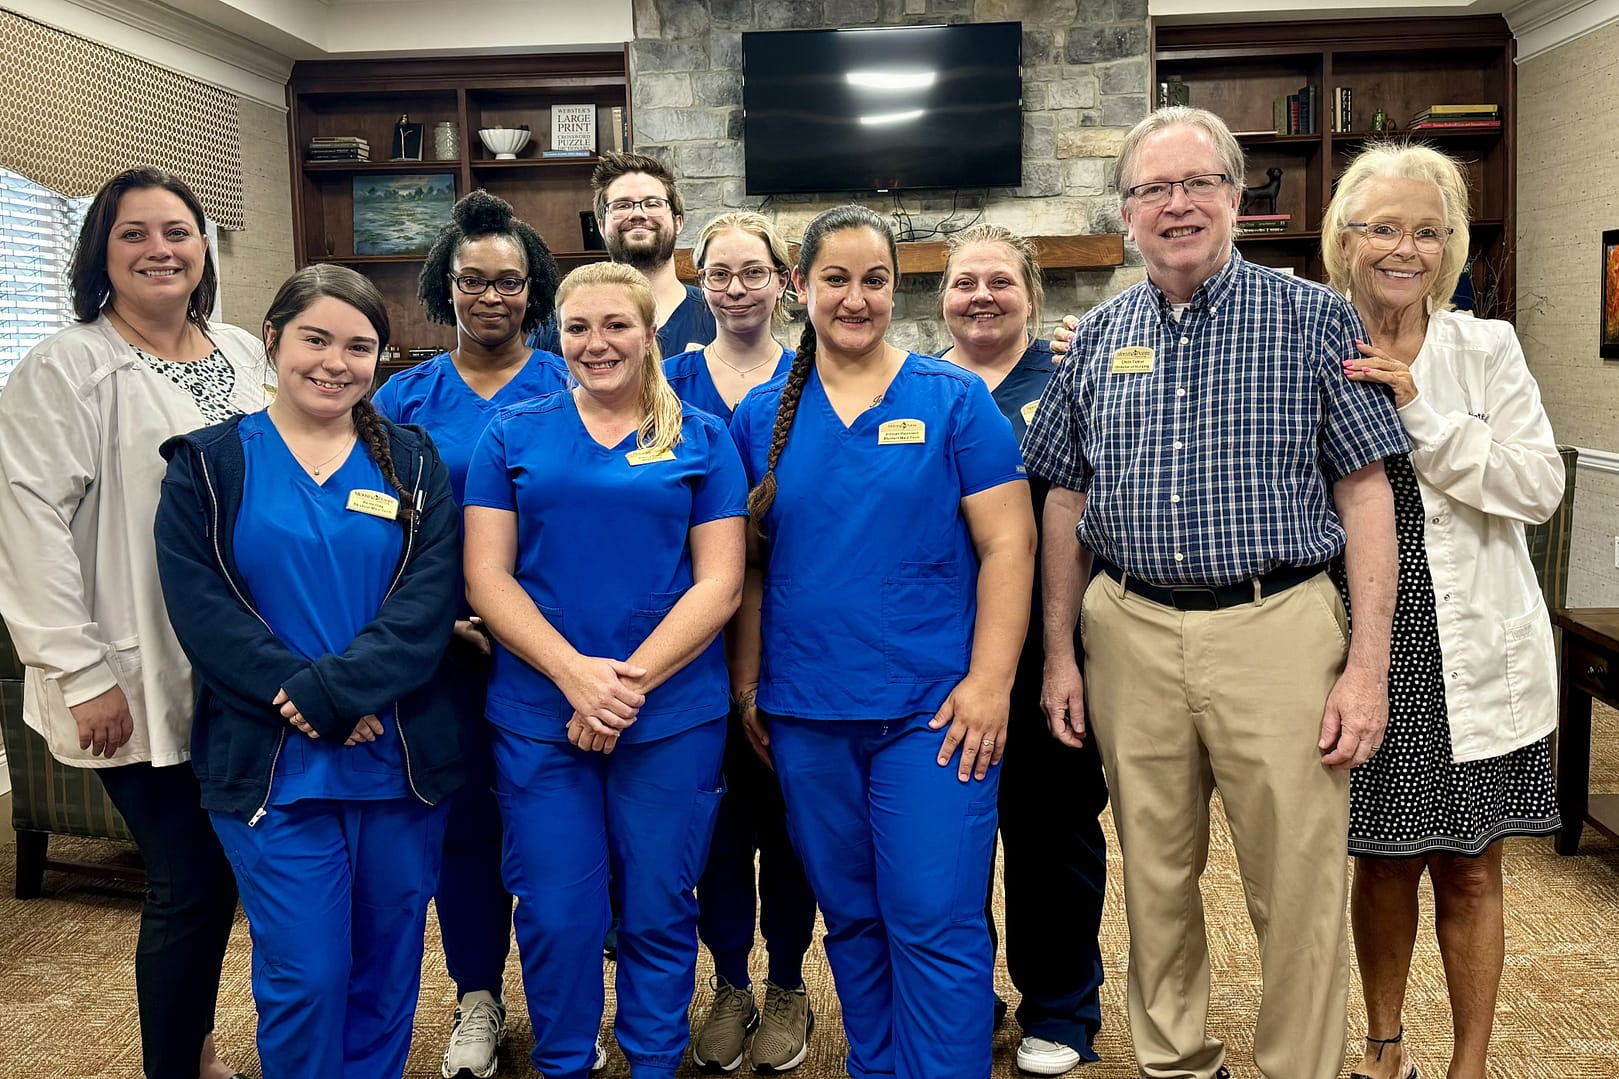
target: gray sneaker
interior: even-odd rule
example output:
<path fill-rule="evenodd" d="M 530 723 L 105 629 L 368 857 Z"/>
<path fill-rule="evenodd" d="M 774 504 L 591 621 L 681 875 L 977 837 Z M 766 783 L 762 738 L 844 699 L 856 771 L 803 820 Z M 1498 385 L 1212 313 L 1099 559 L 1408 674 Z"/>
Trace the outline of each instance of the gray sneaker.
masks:
<path fill-rule="evenodd" d="M 767 981 L 762 1018 L 752 1044 L 752 1063 L 754 1072 L 764 1075 L 773 1075 L 791 1071 L 806 1059 L 808 1038 L 814 1027 L 814 1017 L 807 993 L 803 988 L 788 990 Z"/>
<path fill-rule="evenodd" d="M 760 1016 L 750 988 L 737 988 L 715 974 L 710 978 L 715 997 L 710 1009 L 692 1041 L 692 1056 L 695 1063 L 706 1072 L 720 1074 L 733 1072 L 740 1066 L 746 1051 L 747 1040 L 760 1025 Z"/>
<path fill-rule="evenodd" d="M 453 1027 L 441 1062 L 441 1075 L 446 1079 L 487 1079 L 495 1073 L 499 1063 L 498 1050 L 506 1035 L 506 1007 L 500 998 L 486 991 L 476 991 L 465 994 L 456 1010 Z"/>

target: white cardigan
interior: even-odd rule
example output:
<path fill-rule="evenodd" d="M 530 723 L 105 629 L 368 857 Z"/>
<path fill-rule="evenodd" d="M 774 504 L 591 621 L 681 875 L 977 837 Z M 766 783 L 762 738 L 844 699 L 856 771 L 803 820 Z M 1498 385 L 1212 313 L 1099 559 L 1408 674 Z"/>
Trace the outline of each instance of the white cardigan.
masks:
<path fill-rule="evenodd" d="M 153 527 L 165 465 L 158 451 L 164 439 L 206 425 L 193 397 L 143 362 L 105 318 L 65 329 L 30 350 L 0 393 L 0 609 L 25 667 L 24 719 L 44 736 L 52 755 L 64 763 L 98 768 L 144 761 L 163 766 L 187 761 L 193 704 L 190 667 L 168 623 L 157 575 Z M 70 708 L 116 686 L 123 688 L 134 723 L 133 738 L 109 760 L 82 750 Z M 207 332 L 237 372 L 232 404 L 239 411 L 255 411 L 267 404 L 266 384 L 275 381 L 259 340 L 233 325 L 212 325 Z"/>
<path fill-rule="evenodd" d="M 1565 486 L 1564 470 L 1538 390 L 1511 324 L 1454 312 L 1434 312 L 1423 345 L 1411 368 L 1419 395 L 1399 412 L 1415 448 L 1411 456 L 1425 508 L 1425 539 L 1434 586 L 1453 759 L 1470 761 L 1499 756 L 1547 736 L 1556 726 L 1557 672 L 1550 620 L 1528 551 L 1523 524 L 1547 521 L 1559 505 Z"/>

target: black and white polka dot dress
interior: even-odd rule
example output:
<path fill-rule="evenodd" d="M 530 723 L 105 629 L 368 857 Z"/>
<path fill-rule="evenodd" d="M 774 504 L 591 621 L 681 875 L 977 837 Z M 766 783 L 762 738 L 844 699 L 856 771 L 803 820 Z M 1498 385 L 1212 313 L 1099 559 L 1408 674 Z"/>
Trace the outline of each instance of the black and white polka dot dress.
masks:
<path fill-rule="evenodd" d="M 1349 852 L 1356 855 L 1408 857 L 1443 851 L 1475 856 L 1504 835 L 1550 835 L 1560 827 L 1547 738 L 1497 757 L 1461 763 L 1452 760 L 1435 600 L 1424 535 L 1424 506 L 1414 472 L 1406 457 L 1384 461 L 1394 496 L 1399 554 L 1398 595 L 1393 621 L 1389 721 L 1385 739 L 1375 757 L 1351 772 Z"/>

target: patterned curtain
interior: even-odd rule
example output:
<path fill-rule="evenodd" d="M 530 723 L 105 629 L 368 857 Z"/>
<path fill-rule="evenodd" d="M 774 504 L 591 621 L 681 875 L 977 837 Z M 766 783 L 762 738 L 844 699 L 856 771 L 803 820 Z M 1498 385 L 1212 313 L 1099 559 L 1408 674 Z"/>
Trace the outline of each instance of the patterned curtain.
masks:
<path fill-rule="evenodd" d="M 110 176 L 135 165 L 154 165 L 176 173 L 194 189 L 208 216 L 226 230 L 244 229 L 241 144 L 236 96 L 120 52 L 0 9 L 0 156 L 0 165 L 66 195 L 92 195 Z"/>

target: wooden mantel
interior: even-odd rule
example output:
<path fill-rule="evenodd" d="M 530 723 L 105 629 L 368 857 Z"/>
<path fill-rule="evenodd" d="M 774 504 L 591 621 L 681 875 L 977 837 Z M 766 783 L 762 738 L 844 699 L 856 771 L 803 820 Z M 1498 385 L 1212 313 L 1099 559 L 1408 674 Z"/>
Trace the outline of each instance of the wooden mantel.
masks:
<path fill-rule="evenodd" d="M 1031 237 L 1043 269 L 1106 269 L 1124 265 L 1124 236 L 1117 234 L 1096 235 L 1048 236 Z M 944 269 L 947 247 L 944 241 L 921 241 L 899 243 L 901 274 L 940 273 Z M 685 281 L 696 278 L 689 248 L 679 248 L 675 254 L 677 275 Z"/>

